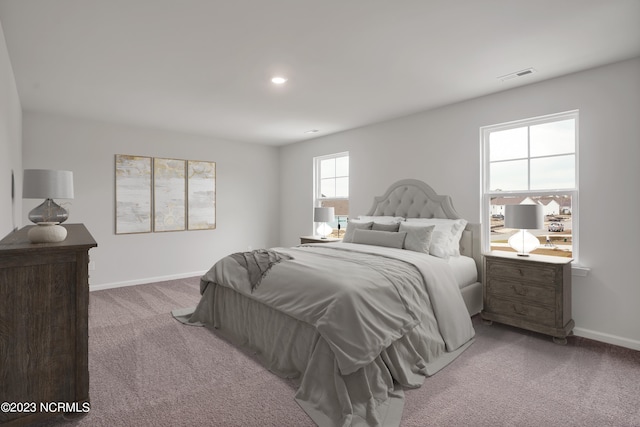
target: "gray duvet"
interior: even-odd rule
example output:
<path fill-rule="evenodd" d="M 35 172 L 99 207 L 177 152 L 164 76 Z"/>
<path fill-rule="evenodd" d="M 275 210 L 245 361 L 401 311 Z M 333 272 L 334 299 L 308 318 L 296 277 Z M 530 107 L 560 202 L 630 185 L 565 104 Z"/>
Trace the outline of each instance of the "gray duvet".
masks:
<path fill-rule="evenodd" d="M 454 358 L 470 343 L 474 335 L 473 327 L 450 266 L 441 259 L 411 251 L 359 244 L 336 243 L 272 249 L 284 259 L 273 265 L 261 279 L 261 285 L 252 291 L 251 275 L 236 256 L 229 256 L 216 263 L 201 279 L 202 300 L 188 321 L 215 327 L 234 340 L 255 350 L 271 370 L 280 375 L 298 378 L 300 383 L 295 399 L 317 424 L 323 426 L 398 426 L 401 417 L 403 389 L 419 387 L 426 376 L 434 373 Z"/>

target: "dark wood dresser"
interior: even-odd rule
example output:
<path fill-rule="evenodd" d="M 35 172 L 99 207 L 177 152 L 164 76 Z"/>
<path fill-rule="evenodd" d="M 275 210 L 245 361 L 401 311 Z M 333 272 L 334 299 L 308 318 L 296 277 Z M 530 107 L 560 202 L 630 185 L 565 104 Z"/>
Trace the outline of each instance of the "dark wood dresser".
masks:
<path fill-rule="evenodd" d="M 528 257 L 521 257 L 510 253 L 497 251 L 484 256 L 484 296 L 483 300 L 484 306 L 481 316 L 485 321 L 494 321 L 552 336 L 556 343 L 565 344 L 567 335 L 572 331 L 574 324 L 571 314 L 571 258 L 532 255 Z"/>
<path fill-rule="evenodd" d="M 64 414 L 80 414 L 87 411 L 89 399 L 88 346 L 88 275 L 89 249 L 98 245 L 83 224 L 69 224 L 64 226 L 68 232 L 66 240 L 59 243 L 30 243 L 26 236 L 29 226 L 10 234 L 0 241 L 0 404 L 7 402 L 14 407 L 4 405 L 0 413 L 0 425 L 15 426 L 27 425 L 39 420 Z"/>

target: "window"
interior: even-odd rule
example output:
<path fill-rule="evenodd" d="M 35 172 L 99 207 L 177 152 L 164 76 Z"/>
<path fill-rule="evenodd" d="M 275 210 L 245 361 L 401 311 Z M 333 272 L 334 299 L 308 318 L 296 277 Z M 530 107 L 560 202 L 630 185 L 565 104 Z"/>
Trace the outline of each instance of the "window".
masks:
<path fill-rule="evenodd" d="M 544 218 L 544 229 L 531 231 L 539 239 L 540 247 L 531 253 L 577 258 L 578 216 L 578 111 L 563 113 L 481 128 L 482 158 L 482 225 L 484 250 L 511 250 L 506 241 L 516 230 L 504 228 L 504 207 L 509 204 L 538 204 L 543 206 Z"/>
<path fill-rule="evenodd" d="M 349 211 L 349 152 L 343 152 L 314 158 L 314 207 L 334 207 L 335 217 L 335 221 L 328 224 L 334 229 L 332 236 L 338 236 L 338 223 L 342 234 L 345 230 Z"/>

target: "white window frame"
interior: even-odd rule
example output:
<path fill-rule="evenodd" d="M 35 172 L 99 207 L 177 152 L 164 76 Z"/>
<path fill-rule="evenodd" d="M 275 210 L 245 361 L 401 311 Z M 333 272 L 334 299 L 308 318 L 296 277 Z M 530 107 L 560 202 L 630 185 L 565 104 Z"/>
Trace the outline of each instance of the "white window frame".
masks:
<path fill-rule="evenodd" d="M 321 200 L 349 200 L 349 197 L 321 197 L 321 178 L 320 173 L 321 167 L 321 163 L 323 160 L 339 158 L 340 157 L 349 157 L 349 151 L 337 153 L 314 157 L 313 172 L 314 191 L 313 194 L 313 207 L 321 207 Z M 350 176 L 350 167 L 349 170 L 349 175 L 346 175 L 348 179 Z"/>
<path fill-rule="evenodd" d="M 490 227 L 491 221 L 490 202 L 493 197 L 521 196 L 526 197 L 562 195 L 571 194 L 572 202 L 572 257 L 577 265 L 579 257 L 579 177 L 579 110 L 570 111 L 500 124 L 480 127 L 481 155 L 481 203 L 482 247 L 483 252 L 489 252 L 491 248 L 491 238 Z M 489 186 L 489 137 L 491 133 L 517 128 L 526 127 L 570 119 L 575 119 L 575 187 L 570 189 L 523 190 L 513 191 L 490 191 Z M 529 163 L 532 157 L 528 155 L 526 159 Z"/>

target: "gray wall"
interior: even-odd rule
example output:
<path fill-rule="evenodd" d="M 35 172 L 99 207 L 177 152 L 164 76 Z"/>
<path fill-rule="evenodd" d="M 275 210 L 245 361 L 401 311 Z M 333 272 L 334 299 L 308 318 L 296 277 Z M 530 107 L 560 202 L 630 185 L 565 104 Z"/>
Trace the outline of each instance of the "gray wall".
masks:
<path fill-rule="evenodd" d="M 281 151 L 281 194 L 282 200 L 281 245 L 295 245 L 299 236 L 312 233 L 312 160 L 314 156 L 345 151 L 350 151 L 350 216 L 366 213 L 376 195 L 381 195 L 392 182 L 405 178 L 417 178 L 429 183 L 438 193 L 451 195 L 459 213 L 473 223 L 480 221 L 480 146 L 479 127 L 576 109 L 580 110 L 579 146 L 580 226 L 579 248 L 580 264 L 591 269 L 587 277 L 573 276 L 573 316 L 576 322 L 576 334 L 640 349 L 640 288 L 635 263 L 640 230 L 637 214 L 640 209 L 640 193 L 634 189 L 640 181 L 640 173 L 637 165 L 640 158 L 640 58 L 630 60 L 503 92 L 390 121 L 283 147 Z"/>
<path fill-rule="evenodd" d="M 235 143 L 194 135 L 114 124 L 34 112 L 24 112 L 24 168 L 39 168 L 72 170 L 74 174 L 75 199 L 69 201 L 70 223 L 84 223 L 98 243 L 98 247 L 90 251 L 91 260 L 95 263 L 95 270 L 90 272 L 90 285 L 94 289 L 117 285 L 141 283 L 200 274 L 210 268 L 213 262 L 232 252 L 276 245 L 279 237 L 278 223 L 278 177 L 279 161 L 277 148 L 251 144 Z M 217 228 L 213 230 L 117 235 L 114 231 L 115 201 L 115 154 L 126 154 L 194 160 L 215 161 L 217 170 Z M 23 203 L 22 225 L 28 224 L 27 213 L 41 201 L 25 199 Z"/>
<path fill-rule="evenodd" d="M 22 201 L 21 197 L 22 169 L 22 143 L 21 139 L 22 121 L 21 107 L 16 85 L 1 25 L 0 26 L 0 238 L 4 237 L 18 225 L 20 218 Z M 12 199 L 12 183 L 11 174 L 13 170 L 15 177 L 15 199 Z"/>

